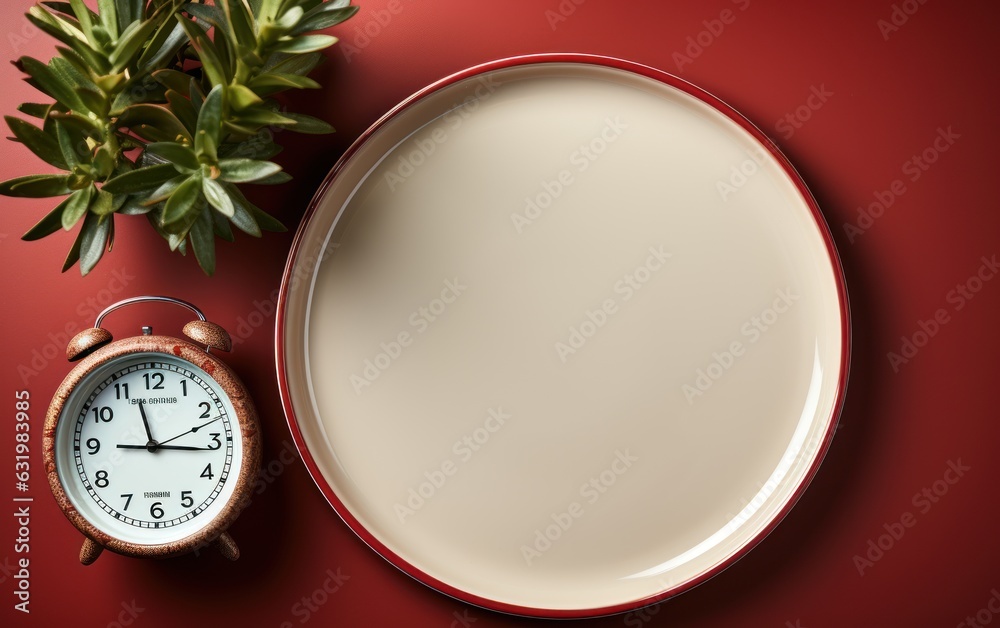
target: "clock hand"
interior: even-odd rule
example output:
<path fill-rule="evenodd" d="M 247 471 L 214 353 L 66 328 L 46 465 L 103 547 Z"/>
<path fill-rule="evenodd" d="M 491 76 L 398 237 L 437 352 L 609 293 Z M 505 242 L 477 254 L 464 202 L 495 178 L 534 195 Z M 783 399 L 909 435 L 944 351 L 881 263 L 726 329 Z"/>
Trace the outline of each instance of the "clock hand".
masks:
<path fill-rule="evenodd" d="M 152 436 L 148 420 L 145 413 L 144 408 L 144 401 L 140 400 L 138 403 L 141 417 L 149 443 L 155 442 Z"/>
<path fill-rule="evenodd" d="M 160 449 L 173 450 L 196 451 L 214 451 L 219 449 L 219 447 L 198 447 L 175 445 L 167 445 L 157 444 L 152 446 L 153 451 Z M 119 444 L 115 447 L 125 449 L 150 449 L 147 445 Z"/>
<path fill-rule="evenodd" d="M 165 443 L 167 443 L 182 437 L 190 433 L 196 433 L 200 429 L 210 424 L 223 418 L 224 416 L 220 415 L 202 424 L 192 428 L 189 430 L 171 438 L 165 440 L 158 443 L 161 447 Z"/>

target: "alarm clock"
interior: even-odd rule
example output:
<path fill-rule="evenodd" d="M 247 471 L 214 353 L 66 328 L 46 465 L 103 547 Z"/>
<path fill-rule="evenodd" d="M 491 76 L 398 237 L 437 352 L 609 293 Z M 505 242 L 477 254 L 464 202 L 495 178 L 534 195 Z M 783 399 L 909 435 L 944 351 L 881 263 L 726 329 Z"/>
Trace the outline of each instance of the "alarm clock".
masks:
<path fill-rule="evenodd" d="M 220 326 L 209 322 L 197 307 L 179 299 L 161 296 L 140 296 L 113 303 L 98 315 L 93 328 L 82 331 L 70 341 L 65 356 L 76 365 L 57 389 L 46 415 L 43 440 L 44 465 L 52 493 L 67 518 L 85 537 L 79 558 L 85 566 L 94 562 L 105 548 L 132 557 L 164 558 L 183 554 L 213 543 L 227 559 L 236 560 L 240 551 L 227 531 L 247 503 L 260 465 L 261 445 L 257 416 L 249 393 L 234 372 L 211 352 L 232 350 L 231 336 Z M 114 310 L 137 303 L 169 303 L 186 308 L 199 317 L 182 328 L 187 340 L 155 334 L 150 326 L 142 326 L 140 335 L 113 341 L 112 335 L 101 327 L 103 319 Z"/>

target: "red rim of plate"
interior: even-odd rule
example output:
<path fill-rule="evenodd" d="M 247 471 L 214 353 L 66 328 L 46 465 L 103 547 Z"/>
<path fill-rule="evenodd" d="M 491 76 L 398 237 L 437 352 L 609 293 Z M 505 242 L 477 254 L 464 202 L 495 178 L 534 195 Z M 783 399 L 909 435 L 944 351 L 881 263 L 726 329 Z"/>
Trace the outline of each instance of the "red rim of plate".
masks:
<path fill-rule="evenodd" d="M 464 602 L 487 609 L 522 616 L 565 619 L 594 617 L 630 611 L 674 597 L 714 577 L 738 561 L 775 529 L 799 499 L 814 477 L 830 446 L 844 402 L 848 377 L 851 347 L 850 312 L 845 280 L 839 256 L 829 228 L 814 198 L 799 174 L 777 146 L 757 127 L 732 107 L 708 92 L 678 77 L 646 65 L 607 56 L 573 53 L 545 53 L 505 58 L 474 66 L 438 80 L 402 101 L 367 129 L 345 152 L 325 178 L 307 208 L 292 244 L 281 284 L 276 317 L 276 367 L 281 400 L 292 437 L 309 474 L 328 502 L 352 531 L 380 556 L 405 573 L 433 589 Z M 413 104 L 432 93 L 465 79 L 504 68 L 545 63 L 572 63 L 602 66 L 643 76 L 671 86 L 709 105 L 740 126 L 762 144 L 777 161 L 793 182 L 808 206 L 824 241 L 834 273 L 840 307 L 842 344 L 838 389 L 826 433 L 813 463 L 785 506 L 757 535 L 724 561 L 696 577 L 651 596 L 611 606 L 582 609 L 553 609 L 529 607 L 506 603 L 472 594 L 432 577 L 391 550 L 371 534 L 352 514 L 325 479 L 306 445 L 291 403 L 284 351 L 284 340 L 288 291 L 305 232 L 327 191 L 336 181 L 340 172 L 375 132 Z"/>

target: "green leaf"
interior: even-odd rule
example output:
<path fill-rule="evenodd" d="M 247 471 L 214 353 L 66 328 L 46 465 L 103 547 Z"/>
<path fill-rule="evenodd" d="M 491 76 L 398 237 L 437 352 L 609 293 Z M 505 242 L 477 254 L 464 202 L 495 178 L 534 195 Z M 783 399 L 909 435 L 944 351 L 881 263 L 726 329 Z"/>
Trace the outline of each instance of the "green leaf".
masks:
<path fill-rule="evenodd" d="M 94 47 L 98 47 L 99 43 L 93 38 L 93 24 L 92 19 L 93 13 L 86 6 L 82 0 L 70 0 L 70 4 L 73 12 L 80 24 L 81 30 Z"/>
<path fill-rule="evenodd" d="M 25 241 L 34 241 L 47 236 L 59 230 L 62 224 L 62 215 L 66 206 L 70 199 L 66 198 L 23 235 L 21 239 Z"/>
<path fill-rule="evenodd" d="M 193 139 L 187 129 L 170 110 L 162 106 L 150 104 L 136 104 L 127 108 L 118 119 L 118 125 L 129 128 L 141 137 L 155 141 L 176 141 L 179 137 L 191 143 Z"/>
<path fill-rule="evenodd" d="M 146 3 L 145 0 L 117 0 L 116 6 L 117 12 L 119 32 L 123 32 L 127 26 L 134 21 L 143 17 L 143 9 Z"/>
<path fill-rule="evenodd" d="M 113 38 L 117 38 L 119 33 L 124 31 L 119 29 L 117 10 L 114 0 L 97 0 L 98 8 L 98 12 L 104 27 Z"/>
<path fill-rule="evenodd" d="M 152 209 L 152 207 L 143 205 L 141 197 L 135 196 L 128 196 L 118 211 L 124 215 L 143 215 L 149 213 Z"/>
<path fill-rule="evenodd" d="M 292 180 L 292 176 L 287 173 L 288 172 L 281 171 L 262 179 L 254 181 L 253 183 L 259 185 L 276 185 L 288 182 L 288 181 Z"/>
<path fill-rule="evenodd" d="M 233 203 L 229 196 L 221 184 L 210 178 L 203 178 L 203 192 L 210 205 L 227 217 L 232 217 L 235 211 Z"/>
<path fill-rule="evenodd" d="M 182 183 L 174 191 L 167 200 L 163 213 L 163 221 L 165 225 L 175 222 L 182 218 L 195 204 L 200 196 L 201 190 L 201 178 L 200 174 L 195 174 L 190 176 Z"/>
<path fill-rule="evenodd" d="M 273 47 L 273 50 L 283 52 L 297 54 L 313 52 L 325 49 L 338 41 L 336 37 L 325 35 L 303 35 L 280 41 Z"/>
<path fill-rule="evenodd" d="M 197 156 L 204 156 L 211 163 L 217 162 L 217 152 L 220 139 L 223 110 L 223 89 L 222 85 L 216 85 L 206 98 L 200 110 L 194 143 Z"/>
<path fill-rule="evenodd" d="M 287 127 L 293 131 L 309 134 L 326 134 L 334 132 L 334 128 L 326 122 L 320 119 L 304 114 L 285 112 L 284 116 L 295 121 L 295 125 Z"/>
<path fill-rule="evenodd" d="M 175 91 L 185 96 L 190 96 L 189 89 L 191 81 L 191 76 L 183 72 L 171 69 L 156 70 L 152 74 L 155 80 L 167 88 Z"/>
<path fill-rule="evenodd" d="M 64 230 L 70 230 L 86 213 L 91 200 L 92 193 L 95 188 L 92 185 L 85 188 L 78 190 L 69 196 L 65 205 L 61 218 L 61 225 Z"/>
<path fill-rule="evenodd" d="M 22 103 L 17 107 L 18 111 L 35 118 L 43 119 L 47 116 L 48 112 L 52 105 L 51 104 L 29 103 Z"/>
<path fill-rule="evenodd" d="M 272 162 L 241 158 L 221 159 L 218 164 L 221 171 L 220 178 L 224 181 L 235 183 L 251 182 L 256 180 L 265 178 L 281 171 L 281 166 Z"/>
<path fill-rule="evenodd" d="M 71 48 L 87 61 L 99 73 L 105 73 L 108 68 L 106 60 L 102 55 L 97 53 L 91 48 L 85 35 L 72 23 L 51 13 L 43 7 L 37 5 L 30 8 L 27 15 L 28 21 L 38 28 Z"/>
<path fill-rule="evenodd" d="M 164 182 L 152 192 L 151 191 L 141 203 L 146 206 L 151 206 L 166 200 L 173 194 L 179 186 L 187 180 L 188 175 L 179 175 Z"/>
<path fill-rule="evenodd" d="M 42 175 L 31 175 L 14 178 L 0 183 L 0 194 L 8 196 L 32 198 L 41 198 L 66 195 L 72 191 L 68 186 L 68 175 L 44 174 Z"/>
<path fill-rule="evenodd" d="M 263 230 L 275 232 L 284 232 L 288 230 L 281 222 L 257 207 L 246 199 L 241 190 L 235 185 L 227 183 L 226 187 L 238 211 L 241 206 L 244 209 L 250 214 L 257 225 Z M 234 221 L 234 224 L 240 225 Z"/>
<path fill-rule="evenodd" d="M 171 110 L 178 119 L 192 135 L 196 132 L 198 114 L 192 102 L 176 91 L 168 89 L 165 95 L 170 106 Z"/>
<path fill-rule="evenodd" d="M 104 96 L 96 91 L 83 87 L 77 87 L 75 90 L 81 100 L 89 110 L 102 117 L 107 116 L 109 109 L 109 104 Z"/>
<path fill-rule="evenodd" d="M 161 101 L 165 90 L 161 84 L 148 74 L 137 73 L 132 78 L 128 79 L 115 98 L 111 106 L 111 115 L 121 115 L 128 107 L 137 104 Z"/>
<path fill-rule="evenodd" d="M 113 216 L 99 216 L 93 213 L 88 213 L 81 230 L 81 240 L 79 249 L 81 274 L 86 275 L 94 268 L 107 249 L 113 221 Z"/>
<path fill-rule="evenodd" d="M 200 164 L 194 152 L 189 147 L 173 142 L 157 142 L 146 145 L 146 152 L 156 155 L 172 163 L 181 172 L 187 171 L 192 172 L 200 169 Z"/>
<path fill-rule="evenodd" d="M 17 66 L 30 76 L 33 85 L 48 95 L 71 109 L 86 109 L 70 86 L 62 82 L 48 66 L 30 57 L 25 56 L 18 59 Z"/>
<path fill-rule="evenodd" d="M 184 6 L 184 11 L 195 18 L 207 22 L 213 26 L 222 29 L 226 23 L 221 7 L 190 2 Z"/>
<path fill-rule="evenodd" d="M 321 53 L 315 52 L 314 53 L 298 54 L 273 54 L 268 60 L 263 69 L 268 72 L 294 74 L 303 76 L 310 73 L 324 58 Z"/>
<path fill-rule="evenodd" d="M 92 200 L 90 206 L 90 211 L 99 216 L 104 216 L 114 212 L 117 207 L 115 207 L 115 199 L 113 195 L 102 189 L 98 191 L 96 195 Z"/>
<path fill-rule="evenodd" d="M 196 52 L 204 70 L 212 85 L 226 85 L 229 81 L 224 66 L 220 60 L 217 49 L 201 27 L 193 22 L 177 14 L 177 19 L 184 29 Z"/>
<path fill-rule="evenodd" d="M 108 59 L 111 64 L 113 72 L 120 72 L 129 66 L 142 45 L 147 42 L 158 25 L 157 21 L 151 19 L 139 22 L 133 22 L 119 40 L 113 52 L 109 55 Z"/>
<path fill-rule="evenodd" d="M 213 275 L 216 266 L 215 251 L 215 244 L 213 224 L 209 209 L 205 207 L 200 212 L 189 233 L 189 239 L 196 259 L 199 265 L 208 276 Z"/>
<path fill-rule="evenodd" d="M 68 253 L 62 268 L 62 272 L 65 272 L 75 264 L 76 264 L 80 257 L 81 245 L 83 238 L 83 230 L 82 227 Z M 91 215 L 87 215 L 84 220 L 84 225 L 86 225 L 88 219 L 91 219 Z"/>
<path fill-rule="evenodd" d="M 345 21 L 354 15 L 359 10 L 359 6 L 334 7 L 329 3 L 325 3 L 316 7 L 307 13 L 291 32 L 294 35 L 299 35 L 306 32 L 320 30 L 331 27 Z"/>
<path fill-rule="evenodd" d="M 140 56 L 136 66 L 142 72 L 147 72 L 154 68 L 159 66 L 175 55 L 180 48 L 187 40 L 186 35 L 181 25 L 173 21 L 168 20 L 161 24 L 148 45 Z"/>
<path fill-rule="evenodd" d="M 273 110 L 260 106 L 248 108 L 240 112 L 231 120 L 236 124 L 250 127 L 269 126 L 289 126 L 295 124 L 294 120 L 288 117 L 282 115 Z"/>
<path fill-rule="evenodd" d="M 229 242 L 233 242 L 235 240 L 233 232 L 230 226 L 229 221 L 224 215 L 216 211 L 210 212 L 213 222 L 213 230 L 216 236 Z"/>
<path fill-rule="evenodd" d="M 230 104 L 237 110 L 242 110 L 252 106 L 260 105 L 264 101 L 250 89 L 243 85 L 234 84 L 228 87 L 227 93 Z"/>
<path fill-rule="evenodd" d="M 234 215 L 230 220 L 242 231 L 254 237 L 262 237 L 261 229 L 245 204 L 234 196 L 231 196 L 234 206 Z M 226 188 L 234 187 L 227 185 Z"/>
<path fill-rule="evenodd" d="M 52 123 L 59 122 L 79 133 L 86 137 L 98 135 L 101 130 L 96 121 L 83 115 L 52 110 L 49 114 L 49 119 Z"/>
<path fill-rule="evenodd" d="M 248 11 L 247 7 L 242 0 L 221 0 L 220 3 L 234 41 L 240 42 L 247 46 L 253 46 L 256 42 L 256 36 L 255 21 L 252 14 Z"/>
<path fill-rule="evenodd" d="M 37 156 L 46 162 L 59 168 L 68 169 L 66 162 L 60 150 L 58 142 L 42 130 L 28 122 L 12 116 L 5 116 L 5 120 L 16 138 Z"/>
<path fill-rule="evenodd" d="M 89 76 L 89 71 L 85 74 L 64 58 L 60 56 L 55 56 L 49 61 L 49 66 L 55 75 L 65 84 L 75 91 L 78 88 L 85 88 L 98 91 L 99 87 L 93 82 Z M 87 104 L 80 100 L 83 105 Z"/>
<path fill-rule="evenodd" d="M 273 93 L 278 90 L 290 88 L 309 89 L 313 89 L 321 87 L 319 83 L 309 77 L 292 74 L 270 72 L 257 75 L 248 82 L 248 86 L 258 92 L 263 88 L 269 89 L 268 94 Z"/>
<path fill-rule="evenodd" d="M 103 185 L 102 189 L 113 194 L 131 194 L 154 190 L 166 182 L 176 177 L 178 172 L 173 164 L 167 163 L 139 168 L 119 175 L 109 180 Z"/>
<path fill-rule="evenodd" d="M 81 161 L 81 155 L 77 152 L 77 148 L 66 125 L 59 121 L 55 121 L 55 130 L 58 140 L 58 144 L 64 159 L 67 165 L 67 169 L 71 170 L 77 166 Z M 89 155 L 87 155 L 83 161 L 89 161 Z"/>

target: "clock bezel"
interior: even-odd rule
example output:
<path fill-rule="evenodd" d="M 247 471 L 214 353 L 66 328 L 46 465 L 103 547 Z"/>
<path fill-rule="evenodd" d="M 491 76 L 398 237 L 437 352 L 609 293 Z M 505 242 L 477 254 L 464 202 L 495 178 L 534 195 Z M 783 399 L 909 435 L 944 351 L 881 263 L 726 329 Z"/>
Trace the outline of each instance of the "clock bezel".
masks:
<path fill-rule="evenodd" d="M 43 436 L 43 459 L 50 488 L 62 512 L 81 533 L 95 543 L 122 555 L 144 558 L 164 558 L 185 554 L 215 541 L 233 524 L 248 503 L 258 475 L 261 455 L 261 443 L 257 413 L 246 387 L 228 365 L 198 345 L 174 337 L 149 335 L 130 337 L 110 343 L 80 361 L 65 378 L 55 393 L 46 415 Z M 198 530 L 178 540 L 156 544 L 142 544 L 124 540 L 90 522 L 80 514 L 70 500 L 58 474 L 56 443 L 56 430 L 70 396 L 89 374 L 114 362 L 139 353 L 161 354 L 190 363 L 205 372 L 228 398 L 234 411 L 234 419 L 239 426 L 242 449 L 239 472 L 229 480 L 235 482 L 231 496 L 215 517 L 206 520 Z"/>

